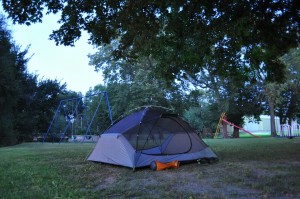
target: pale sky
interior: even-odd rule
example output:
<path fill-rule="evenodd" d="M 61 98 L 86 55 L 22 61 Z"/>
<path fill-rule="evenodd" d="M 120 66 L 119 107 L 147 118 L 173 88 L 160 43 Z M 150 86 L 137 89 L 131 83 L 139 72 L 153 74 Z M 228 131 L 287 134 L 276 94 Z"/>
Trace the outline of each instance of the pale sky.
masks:
<path fill-rule="evenodd" d="M 56 23 L 59 16 L 50 15 L 52 16 L 45 16 L 42 23 L 33 24 L 29 26 L 23 25 L 14 25 L 10 23 L 9 29 L 12 30 L 12 34 L 13 38 L 17 44 L 21 45 L 24 50 L 29 44 L 30 46 L 28 56 L 33 55 L 28 64 L 28 69 L 30 72 L 39 74 L 40 78 L 45 77 L 43 78 L 57 79 L 67 83 L 67 89 L 85 94 L 91 86 L 92 87 L 98 84 L 102 84 L 103 82 L 102 74 L 94 71 L 94 67 L 88 65 L 89 59 L 87 55 L 96 51 L 92 45 L 88 44 L 88 35 L 84 34 L 80 40 L 75 43 L 75 47 L 56 46 L 54 41 L 48 39 L 50 34 L 60 26 Z"/>

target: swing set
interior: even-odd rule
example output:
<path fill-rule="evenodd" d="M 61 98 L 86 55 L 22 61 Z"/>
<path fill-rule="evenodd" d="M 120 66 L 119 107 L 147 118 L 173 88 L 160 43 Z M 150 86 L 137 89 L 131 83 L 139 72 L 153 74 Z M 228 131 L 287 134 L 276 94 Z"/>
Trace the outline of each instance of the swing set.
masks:
<path fill-rule="evenodd" d="M 47 138 L 52 138 L 52 143 L 56 139 L 59 143 L 65 140 L 75 140 L 75 135 L 79 132 L 84 135 L 82 136 L 80 141 L 83 142 L 87 139 L 91 138 L 91 131 L 93 128 L 94 134 L 98 134 L 99 128 L 98 124 L 95 128 L 94 121 L 100 108 L 102 100 L 106 102 L 106 106 L 110 123 L 113 124 L 111 108 L 108 97 L 108 93 L 105 91 L 100 91 L 93 94 L 76 98 L 61 100 L 52 120 L 43 139 L 43 144 Z M 96 104 L 96 108 L 91 108 L 91 102 L 94 102 L 94 107 Z"/>

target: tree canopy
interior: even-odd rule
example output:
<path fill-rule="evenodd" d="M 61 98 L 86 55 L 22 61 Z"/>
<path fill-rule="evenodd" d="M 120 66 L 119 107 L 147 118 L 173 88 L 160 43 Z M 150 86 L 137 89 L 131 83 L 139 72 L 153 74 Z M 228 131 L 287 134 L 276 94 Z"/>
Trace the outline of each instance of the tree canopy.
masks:
<path fill-rule="evenodd" d="M 87 31 L 90 35 L 90 41 L 94 44 L 108 44 L 112 40 L 120 38 L 120 45 L 114 51 L 114 56 L 126 59 L 134 59 L 141 54 L 145 56 L 152 56 L 160 63 L 156 69 L 158 75 L 168 80 L 172 80 L 182 74 L 182 77 L 191 76 L 201 71 L 206 64 L 213 64 L 217 67 L 215 72 L 225 75 L 234 68 L 240 74 L 247 74 L 249 78 L 254 79 L 260 74 L 250 72 L 254 69 L 262 69 L 262 72 L 267 73 L 268 81 L 281 80 L 284 67 L 279 58 L 291 48 L 296 46 L 299 42 L 300 1 L 294 0 L 279 0 L 258 1 L 254 0 L 244 1 L 212 1 L 208 0 L 204 1 L 175 1 L 171 0 L 163 1 L 158 0 L 144 1 L 125 1 L 121 0 L 85 1 L 58 0 L 52 1 L 22 1 L 2 0 L 3 8 L 15 22 L 28 25 L 42 21 L 43 15 L 53 13 L 62 15 L 58 23 L 62 24 L 58 30 L 54 30 L 50 36 L 57 44 L 72 45 L 80 38 L 82 31 Z"/>
<path fill-rule="evenodd" d="M 4 9 L 15 23 L 30 25 L 34 23 L 42 22 L 43 16 L 52 13 L 61 15 L 60 28 L 53 31 L 50 37 L 58 45 L 74 45 L 84 30 L 90 34 L 90 42 L 99 47 L 99 53 L 91 56 L 91 64 L 95 66 L 95 70 L 103 70 L 105 79 L 109 81 L 108 88 L 121 92 L 118 97 L 126 95 L 139 104 L 145 103 L 139 94 L 146 92 L 155 99 L 160 96 L 166 99 L 176 92 L 161 86 L 168 83 L 171 89 L 175 79 L 183 81 L 187 80 L 199 87 L 203 87 L 211 92 L 206 99 L 211 100 L 207 106 L 200 107 L 202 112 L 212 110 L 220 111 L 235 110 L 228 114 L 234 122 L 241 123 L 244 115 L 252 114 L 256 116 L 262 111 L 260 101 L 256 98 L 265 90 L 270 108 L 270 112 L 275 112 L 272 85 L 282 84 L 286 78 L 291 78 L 292 73 L 287 73 L 289 69 L 285 69 L 286 60 L 281 59 L 289 50 L 299 45 L 300 37 L 300 2 L 296 0 L 238 1 L 234 0 L 228 1 L 198 1 L 194 0 L 188 1 L 173 0 L 131 1 L 114 0 L 92 1 L 88 0 L 82 1 L 61 0 L 21 1 L 3 0 L 2 4 Z M 293 118 L 297 112 L 294 101 L 298 99 L 297 86 L 293 83 L 284 94 L 289 101 L 288 106 L 278 107 L 285 110 L 285 117 Z M 222 103 L 228 107 L 219 107 Z M 194 114 L 191 109 L 190 116 Z M 120 106 L 120 110 L 126 106 Z"/>
<path fill-rule="evenodd" d="M 149 57 L 140 57 L 133 63 L 128 62 L 130 61 L 120 59 L 118 60 L 112 60 L 111 57 L 115 42 L 111 42 L 113 43 L 105 46 L 100 46 L 95 54 L 89 55 L 90 61 L 90 65 L 94 66 L 96 71 L 102 70 L 106 84 L 106 88 L 110 96 L 113 113 L 119 116 L 128 111 L 141 106 L 150 105 L 163 106 L 169 108 L 176 108 L 177 112 L 182 114 L 183 110 L 183 101 L 184 95 L 178 84 L 173 84 L 166 87 L 166 81 L 157 78 L 153 73 L 152 68 L 156 66 L 157 62 Z M 94 88 L 98 90 L 98 87 Z"/>

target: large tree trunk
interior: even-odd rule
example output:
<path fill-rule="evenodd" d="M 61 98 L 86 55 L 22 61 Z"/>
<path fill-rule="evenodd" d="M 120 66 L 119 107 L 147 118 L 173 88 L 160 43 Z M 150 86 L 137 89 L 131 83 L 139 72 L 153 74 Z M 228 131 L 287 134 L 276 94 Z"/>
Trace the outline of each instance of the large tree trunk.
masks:
<path fill-rule="evenodd" d="M 235 127 L 234 126 L 233 137 L 234 138 L 239 138 L 239 129 Z"/>
<path fill-rule="evenodd" d="M 274 103 L 273 101 L 269 99 L 270 116 L 270 118 L 271 132 L 271 136 L 275 137 L 277 136 L 275 124 L 275 114 L 274 107 Z"/>
<path fill-rule="evenodd" d="M 222 122 L 222 132 L 223 138 L 229 138 L 227 128 L 227 124 L 228 123 Z"/>

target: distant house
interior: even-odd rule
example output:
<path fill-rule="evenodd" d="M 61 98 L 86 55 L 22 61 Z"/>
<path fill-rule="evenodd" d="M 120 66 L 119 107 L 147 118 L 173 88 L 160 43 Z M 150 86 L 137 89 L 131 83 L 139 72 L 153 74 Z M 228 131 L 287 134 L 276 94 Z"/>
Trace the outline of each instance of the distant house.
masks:
<path fill-rule="evenodd" d="M 271 132 L 270 121 L 270 116 L 268 115 L 261 115 L 260 117 L 261 121 L 257 122 L 253 121 L 253 118 L 251 121 L 251 118 L 245 118 L 245 123 L 243 127 L 244 129 L 249 131 L 253 133 L 269 133 Z M 291 125 L 287 124 L 280 124 L 280 120 L 279 117 L 275 117 L 275 123 L 276 131 L 279 136 L 300 136 L 300 125 L 296 123 L 298 122 L 296 120 L 291 122 Z"/>
<path fill-rule="evenodd" d="M 261 115 L 260 117 L 260 121 L 257 121 L 252 118 L 249 118 L 245 117 L 244 120 L 244 124 L 241 129 L 240 126 L 240 132 L 248 133 L 249 134 L 253 136 L 257 134 L 271 135 L 271 125 L 270 116 L 268 115 Z M 287 124 L 280 124 L 280 120 L 279 117 L 275 117 L 275 125 L 276 131 L 278 136 L 285 137 L 300 137 L 300 124 L 297 123 L 297 120 L 292 121 L 290 125 L 286 123 Z M 230 137 L 234 130 L 234 124 L 230 123 L 230 121 L 228 122 L 224 122 L 227 123 L 227 132 L 229 136 Z"/>
<path fill-rule="evenodd" d="M 257 132 L 271 132 L 270 117 L 269 115 L 261 115 L 260 117 L 261 121 L 257 122 L 252 119 L 254 118 L 246 118 L 244 119 L 245 123 L 243 127 L 245 129 L 249 131 L 254 133 Z M 279 117 L 275 117 L 275 127 L 277 132 L 281 131 L 280 130 L 280 121 Z"/>

